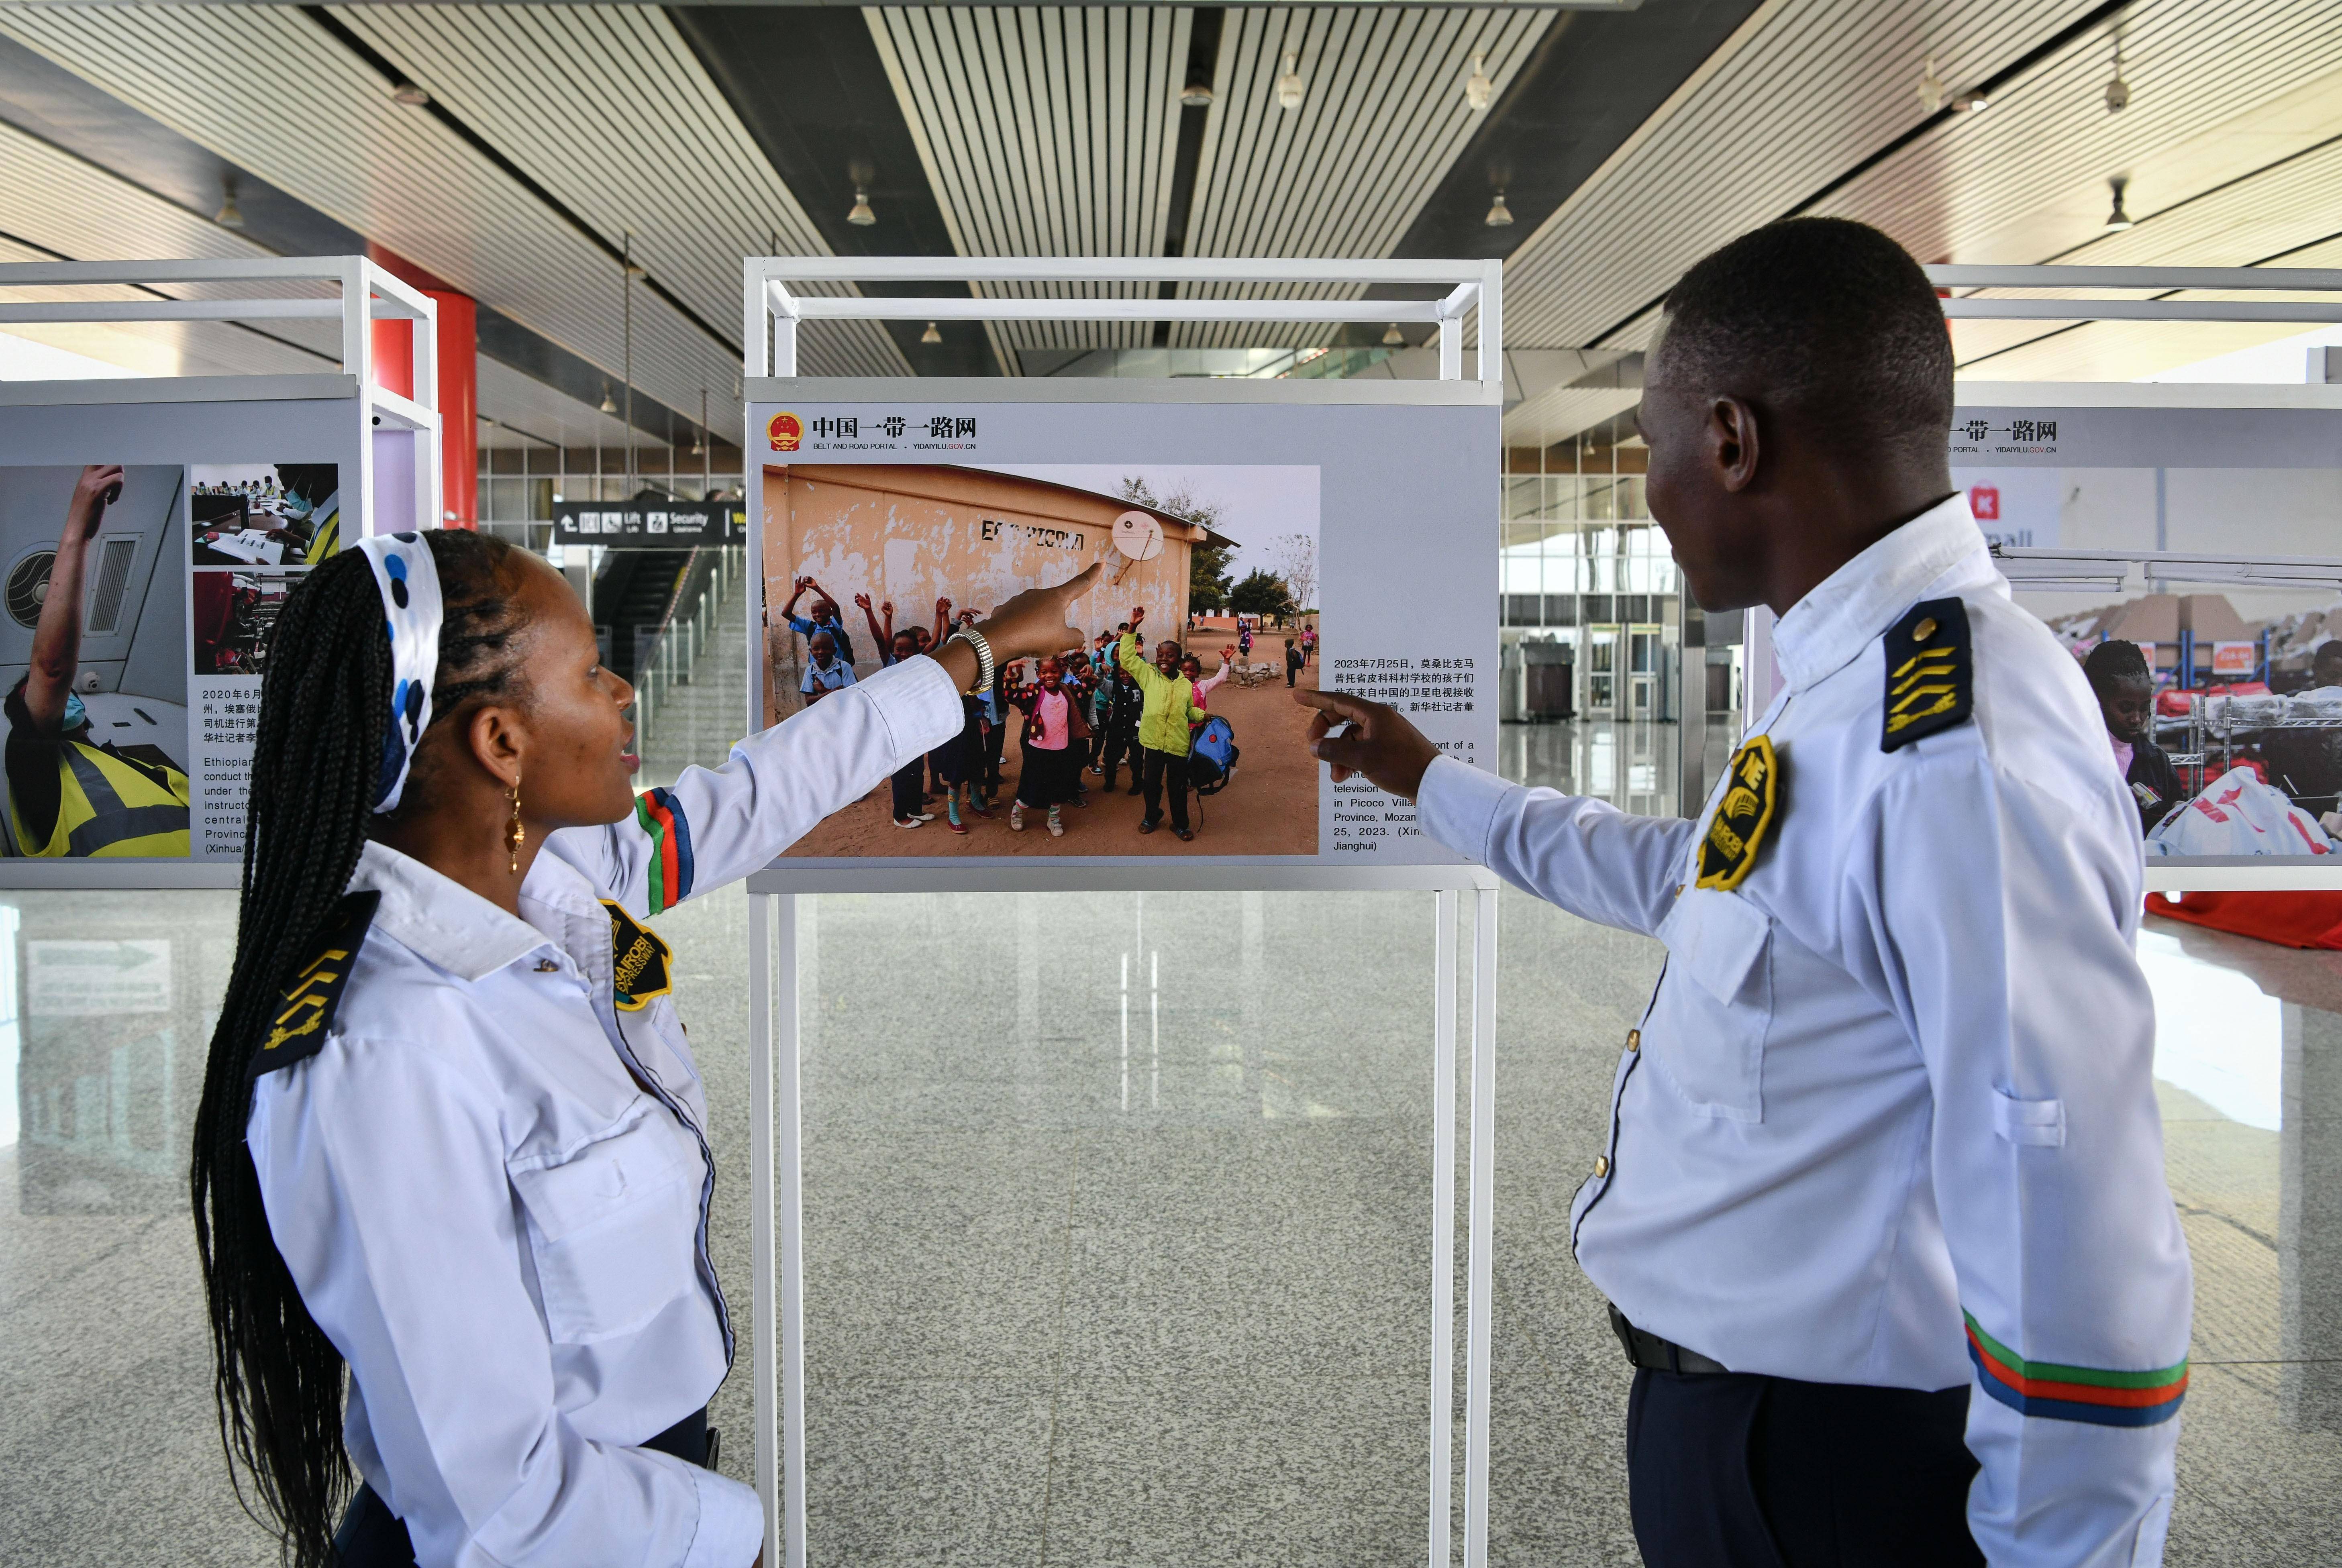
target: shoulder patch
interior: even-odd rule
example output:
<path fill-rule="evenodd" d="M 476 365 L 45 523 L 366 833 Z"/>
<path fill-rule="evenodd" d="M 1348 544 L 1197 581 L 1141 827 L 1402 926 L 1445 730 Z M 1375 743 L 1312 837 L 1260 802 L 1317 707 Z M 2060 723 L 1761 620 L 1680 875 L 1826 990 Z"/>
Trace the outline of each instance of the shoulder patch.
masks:
<path fill-rule="evenodd" d="M 634 920 L 617 902 L 602 900 L 611 920 L 613 941 L 613 1005 L 620 1010 L 637 1011 L 672 990 L 672 951 L 661 938 Z"/>
<path fill-rule="evenodd" d="M 1734 891 L 1753 870 L 1760 847 L 1776 816 L 1781 788 L 1779 762 L 1768 735 L 1751 736 L 1735 754 L 1728 767 L 1725 790 L 1699 846 L 1696 887 L 1726 892 Z"/>
<path fill-rule="evenodd" d="M 313 1055 L 324 1045 L 357 954 L 378 907 L 380 893 L 370 890 L 347 894 L 337 903 L 309 958 L 283 994 L 268 1034 L 249 1063 L 248 1076 L 254 1078 Z"/>
<path fill-rule="evenodd" d="M 1973 689 L 1972 642 L 1964 604 L 1956 597 L 1916 604 L 1884 636 L 1885 694 L 1881 748 L 1888 754 L 1914 741 L 1966 722 L 1972 714 Z"/>

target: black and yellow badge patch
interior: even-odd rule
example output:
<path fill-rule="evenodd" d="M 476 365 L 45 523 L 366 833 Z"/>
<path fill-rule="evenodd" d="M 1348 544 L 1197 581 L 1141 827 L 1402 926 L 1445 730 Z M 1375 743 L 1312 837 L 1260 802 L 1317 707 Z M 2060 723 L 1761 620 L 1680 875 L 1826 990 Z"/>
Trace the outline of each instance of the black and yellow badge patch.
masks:
<path fill-rule="evenodd" d="M 1887 631 L 1884 638 L 1886 686 L 1881 750 L 1890 753 L 1913 741 L 1964 723 L 1971 716 L 1973 691 L 1972 644 L 1964 604 L 1957 598 L 1947 598 L 1918 603 Z"/>
<path fill-rule="evenodd" d="M 315 1054 L 324 1044 L 357 954 L 378 906 L 380 895 L 376 890 L 347 894 L 336 905 L 307 961 L 296 972 L 292 984 L 282 994 L 268 1034 L 250 1062 L 247 1074 L 253 1078 Z"/>
<path fill-rule="evenodd" d="M 1750 737 L 1733 755 L 1723 794 L 1699 847 L 1696 887 L 1728 892 L 1735 890 L 1754 868 L 1759 850 L 1777 814 L 1781 787 L 1780 766 L 1768 735 Z"/>
<path fill-rule="evenodd" d="M 672 991 L 672 951 L 661 938 L 636 922 L 616 902 L 603 900 L 611 922 L 613 940 L 613 1002 L 617 1010 L 638 1011 L 658 997 Z"/>

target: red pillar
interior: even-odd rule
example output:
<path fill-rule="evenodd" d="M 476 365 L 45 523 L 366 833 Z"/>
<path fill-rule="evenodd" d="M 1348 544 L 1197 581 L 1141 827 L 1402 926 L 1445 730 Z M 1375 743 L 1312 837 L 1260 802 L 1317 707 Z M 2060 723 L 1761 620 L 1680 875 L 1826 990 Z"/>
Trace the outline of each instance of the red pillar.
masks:
<path fill-rule="evenodd" d="M 370 260 L 434 299 L 437 308 L 437 406 L 442 421 L 444 492 L 441 521 L 445 527 L 475 527 L 478 464 L 476 383 L 476 310 L 475 301 L 441 279 L 379 246 L 370 247 Z M 402 396 L 414 396 L 412 323 L 394 319 L 372 322 L 375 384 Z"/>

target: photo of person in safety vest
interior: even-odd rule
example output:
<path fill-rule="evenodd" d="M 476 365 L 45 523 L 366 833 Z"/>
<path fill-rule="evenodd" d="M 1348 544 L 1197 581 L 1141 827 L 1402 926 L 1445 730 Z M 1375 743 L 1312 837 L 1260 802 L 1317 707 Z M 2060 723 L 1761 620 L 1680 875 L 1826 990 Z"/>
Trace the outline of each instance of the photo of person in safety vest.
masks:
<path fill-rule="evenodd" d="M 125 472 L 116 464 L 85 466 L 74 490 L 40 607 L 28 673 L 5 697 L 8 824 L 15 854 L 26 857 L 187 856 L 190 853 L 190 792 L 187 774 L 150 745 L 123 748 L 95 740 L 80 698 L 70 690 L 79 668 L 87 560 L 110 504 L 119 497 Z"/>

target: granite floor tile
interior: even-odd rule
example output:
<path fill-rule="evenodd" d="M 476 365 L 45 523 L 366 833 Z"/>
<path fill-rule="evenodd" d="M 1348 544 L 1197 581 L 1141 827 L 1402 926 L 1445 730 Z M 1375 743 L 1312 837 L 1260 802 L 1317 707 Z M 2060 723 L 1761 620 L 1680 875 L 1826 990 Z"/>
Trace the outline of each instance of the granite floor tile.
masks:
<path fill-rule="evenodd" d="M 1369 1378 L 1112 1378 L 1073 1380 L 1059 1391 L 1044 1564 L 1111 1565 L 1115 1568 L 1186 1568 L 1192 1564 L 1347 1565 L 1421 1562 L 1427 1531 L 1426 1421 L 1420 1387 L 1406 1380 Z"/>

